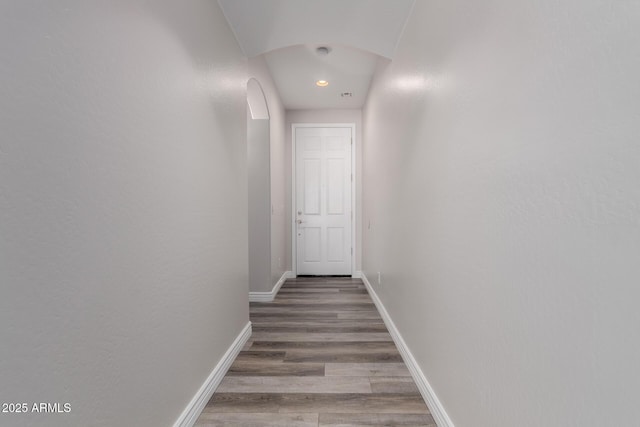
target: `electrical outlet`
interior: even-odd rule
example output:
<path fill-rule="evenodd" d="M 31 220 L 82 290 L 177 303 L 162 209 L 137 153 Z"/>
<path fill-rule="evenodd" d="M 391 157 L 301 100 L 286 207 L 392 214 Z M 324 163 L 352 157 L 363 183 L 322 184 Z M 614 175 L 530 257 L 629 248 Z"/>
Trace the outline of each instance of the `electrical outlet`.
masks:
<path fill-rule="evenodd" d="M 378 272 L 377 275 L 378 281 L 378 285 L 381 285 L 381 272 Z"/>

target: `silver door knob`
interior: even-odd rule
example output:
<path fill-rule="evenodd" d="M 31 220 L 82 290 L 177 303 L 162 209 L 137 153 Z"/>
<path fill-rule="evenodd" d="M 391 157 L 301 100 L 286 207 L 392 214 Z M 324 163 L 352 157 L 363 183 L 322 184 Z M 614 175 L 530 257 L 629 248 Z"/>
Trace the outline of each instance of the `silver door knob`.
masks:
<path fill-rule="evenodd" d="M 300 220 L 295 221 L 299 224 L 300 224 L 304 222 L 305 221 L 303 221 L 299 219 Z"/>

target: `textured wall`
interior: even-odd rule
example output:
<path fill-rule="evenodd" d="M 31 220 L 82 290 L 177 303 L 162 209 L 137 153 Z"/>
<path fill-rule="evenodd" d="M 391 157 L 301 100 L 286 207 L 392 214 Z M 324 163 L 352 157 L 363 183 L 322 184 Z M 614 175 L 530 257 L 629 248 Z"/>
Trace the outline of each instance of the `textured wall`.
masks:
<path fill-rule="evenodd" d="M 71 414 L 0 415 L 0 425 L 168 426 L 174 422 L 248 320 L 247 285 L 247 191 L 245 98 L 246 62 L 216 2 L 196 0 L 185 3 L 128 1 L 90 2 L 62 0 L 53 2 L 13 1 L 0 7 L 0 220 L 0 402 L 70 402 Z"/>
<path fill-rule="evenodd" d="M 362 201 L 362 166 L 362 111 L 351 109 L 329 109 L 325 110 L 286 110 L 286 155 L 285 159 L 286 171 L 286 219 L 287 227 L 286 244 L 289 266 L 288 270 L 292 270 L 291 265 L 291 239 L 292 211 L 291 207 L 292 199 L 292 179 L 291 175 L 292 161 L 292 124 L 309 123 L 322 123 L 326 124 L 337 123 L 355 123 L 356 165 L 356 242 L 355 271 L 361 271 L 361 247 L 362 219 L 361 215 Z"/>
<path fill-rule="evenodd" d="M 364 269 L 456 427 L 637 425 L 637 391 L 640 384 L 640 312 L 637 307 L 640 296 L 640 161 L 640 84 L 640 3 L 580 0 L 527 2 L 500 0 L 486 1 L 417 1 L 392 63 L 378 69 L 364 113 Z M 377 285 L 377 271 L 382 273 L 382 286 Z"/>

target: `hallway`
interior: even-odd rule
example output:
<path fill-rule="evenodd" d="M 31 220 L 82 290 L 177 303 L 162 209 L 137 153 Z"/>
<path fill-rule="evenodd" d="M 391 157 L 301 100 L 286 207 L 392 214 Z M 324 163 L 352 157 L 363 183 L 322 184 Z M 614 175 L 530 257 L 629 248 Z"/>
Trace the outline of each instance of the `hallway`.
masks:
<path fill-rule="evenodd" d="M 272 303 L 251 303 L 250 316 L 254 331 L 251 339 L 237 358 L 199 418 L 197 426 L 257 425 L 282 426 L 393 425 L 436 426 L 380 315 L 360 279 L 340 278 L 300 278 L 287 280 Z"/>
<path fill-rule="evenodd" d="M 6 1 L 0 7 L 0 398 L 0 426 L 23 427 L 193 427 L 201 413 L 200 425 L 273 423 L 323 425 L 372 423 L 469 427 L 637 427 L 640 340 L 640 1 L 576 0 L 210 0 Z M 304 275 L 350 275 L 353 279 L 293 277 Z"/>

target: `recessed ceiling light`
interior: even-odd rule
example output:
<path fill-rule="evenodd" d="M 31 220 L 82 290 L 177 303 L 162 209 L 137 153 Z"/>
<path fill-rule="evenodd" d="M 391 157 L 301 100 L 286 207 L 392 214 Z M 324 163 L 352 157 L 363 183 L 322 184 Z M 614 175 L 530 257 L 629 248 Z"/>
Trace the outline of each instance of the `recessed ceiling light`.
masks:
<path fill-rule="evenodd" d="M 320 87 L 325 87 L 329 85 L 329 82 L 325 80 L 318 80 L 317 82 L 316 80 L 316 85 Z"/>

